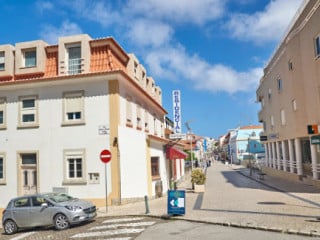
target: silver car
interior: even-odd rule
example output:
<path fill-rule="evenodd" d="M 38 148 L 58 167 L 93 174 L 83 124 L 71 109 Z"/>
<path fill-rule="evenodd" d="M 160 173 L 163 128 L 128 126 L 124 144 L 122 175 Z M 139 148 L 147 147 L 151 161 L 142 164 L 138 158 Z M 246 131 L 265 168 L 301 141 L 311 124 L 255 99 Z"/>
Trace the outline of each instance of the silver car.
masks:
<path fill-rule="evenodd" d="M 18 197 L 11 200 L 6 208 L 3 212 L 2 223 L 4 230 L 6 234 L 15 234 L 19 229 L 54 225 L 57 230 L 62 230 L 66 229 L 71 225 L 79 223 L 93 219 L 96 215 L 96 206 L 89 202 L 75 198 L 63 193 L 47 193 L 43 194 L 37 194 Z"/>

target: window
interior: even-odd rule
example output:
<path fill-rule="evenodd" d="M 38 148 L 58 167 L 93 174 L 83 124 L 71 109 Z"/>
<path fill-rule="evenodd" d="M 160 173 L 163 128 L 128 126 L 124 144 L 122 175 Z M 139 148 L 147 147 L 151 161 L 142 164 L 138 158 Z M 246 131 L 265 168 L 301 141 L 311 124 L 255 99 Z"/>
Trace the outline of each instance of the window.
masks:
<path fill-rule="evenodd" d="M 136 108 L 137 106 L 137 129 L 141 129 L 142 127 L 141 121 L 142 123 L 141 116 L 141 107 L 137 102 Z"/>
<path fill-rule="evenodd" d="M 5 156 L 4 154 L 0 154 L 0 184 L 5 184 Z"/>
<path fill-rule="evenodd" d="M 25 165 L 35 165 L 37 162 L 37 154 L 35 153 L 23 153 L 25 154 L 21 154 L 22 164 Z"/>
<path fill-rule="evenodd" d="M 286 123 L 285 114 L 285 110 L 283 109 L 281 109 L 280 116 L 281 120 L 281 124 L 283 127 Z"/>
<path fill-rule="evenodd" d="M 0 98 L 0 129 L 3 128 L 5 128 L 6 122 L 6 99 L 4 98 Z"/>
<path fill-rule="evenodd" d="M 316 57 L 320 57 L 320 35 L 316 37 L 315 42 L 315 51 Z"/>
<path fill-rule="evenodd" d="M 69 150 L 65 151 L 65 176 L 64 183 L 68 184 L 69 183 L 85 183 L 85 169 L 84 154 L 84 150 Z"/>
<path fill-rule="evenodd" d="M 148 124 L 149 120 L 149 114 L 147 110 L 145 110 L 144 118 L 145 122 L 145 130 L 148 131 L 149 129 L 149 122 Z"/>
<path fill-rule="evenodd" d="M 154 115 L 153 122 L 153 126 L 154 134 L 157 135 L 157 119 L 155 113 Z"/>
<path fill-rule="evenodd" d="M 134 62 L 134 76 L 137 77 L 137 75 L 138 63 Z"/>
<path fill-rule="evenodd" d="M 292 110 L 295 111 L 297 110 L 297 104 L 295 99 L 293 100 L 292 101 Z"/>
<path fill-rule="evenodd" d="M 38 116 L 37 101 L 37 97 L 35 96 L 27 96 L 25 97 L 20 97 L 20 109 L 19 114 L 20 112 L 19 125 L 22 127 L 30 126 L 32 127 L 37 126 L 38 122 Z"/>
<path fill-rule="evenodd" d="M 270 119 L 271 123 L 271 128 L 275 127 L 274 126 L 274 117 L 272 115 Z"/>
<path fill-rule="evenodd" d="M 283 85 L 282 80 L 280 77 L 277 81 L 277 83 L 278 91 L 282 91 Z"/>
<path fill-rule="evenodd" d="M 6 70 L 5 69 L 5 53 L 4 52 L 0 52 L 0 71 Z"/>
<path fill-rule="evenodd" d="M 24 60 L 24 67 L 35 67 L 36 65 L 36 50 L 34 49 L 28 49 L 30 50 L 26 50 L 23 52 Z"/>
<path fill-rule="evenodd" d="M 81 73 L 81 47 L 79 46 L 71 46 L 67 48 L 68 52 L 68 74 L 72 75 L 73 74 L 77 74 Z"/>
<path fill-rule="evenodd" d="M 126 122 L 127 126 L 132 126 L 132 105 L 131 98 L 129 97 L 127 97 L 126 102 Z"/>
<path fill-rule="evenodd" d="M 83 123 L 84 121 L 84 93 L 83 91 L 80 91 L 76 92 L 72 92 L 64 93 L 64 123 L 67 124 L 76 124 Z"/>
<path fill-rule="evenodd" d="M 19 198 L 19 199 L 14 201 L 14 207 L 18 207 L 16 208 L 23 207 L 29 207 L 31 206 L 30 202 L 29 197 L 21 197 L 23 198 Z"/>
<path fill-rule="evenodd" d="M 263 97 L 261 100 L 261 103 L 262 109 L 265 105 L 265 101 Z"/>
<path fill-rule="evenodd" d="M 154 180 L 154 178 L 158 178 L 160 177 L 159 164 L 159 157 L 151 157 L 151 173 Z"/>
<path fill-rule="evenodd" d="M 270 100 L 272 95 L 272 91 L 270 87 L 268 90 L 268 99 Z"/>
<path fill-rule="evenodd" d="M 291 60 L 288 62 L 288 67 L 289 71 L 293 71 L 293 64 Z"/>

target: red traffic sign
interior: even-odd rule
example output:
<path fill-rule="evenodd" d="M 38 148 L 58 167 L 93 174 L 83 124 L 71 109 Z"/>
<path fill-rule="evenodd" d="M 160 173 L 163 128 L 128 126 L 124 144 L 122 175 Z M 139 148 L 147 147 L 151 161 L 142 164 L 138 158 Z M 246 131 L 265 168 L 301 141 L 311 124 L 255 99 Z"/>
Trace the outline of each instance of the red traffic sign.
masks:
<path fill-rule="evenodd" d="M 100 154 L 100 158 L 103 163 L 107 163 L 111 160 L 112 156 L 111 152 L 109 150 L 105 149 L 106 150 L 102 150 Z"/>

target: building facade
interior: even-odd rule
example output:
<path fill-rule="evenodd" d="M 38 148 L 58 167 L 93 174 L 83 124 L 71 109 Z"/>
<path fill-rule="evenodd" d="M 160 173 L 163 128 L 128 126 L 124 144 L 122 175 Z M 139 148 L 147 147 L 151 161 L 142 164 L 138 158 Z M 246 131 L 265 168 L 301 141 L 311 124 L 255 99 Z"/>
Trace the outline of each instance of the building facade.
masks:
<path fill-rule="evenodd" d="M 156 185 L 160 180 L 163 187 L 161 191 L 165 192 L 169 185 L 168 165 L 170 161 L 166 156 L 165 147 L 169 141 L 165 138 L 165 116 L 167 112 L 162 106 L 162 95 L 160 87 L 156 86 L 154 79 L 148 76 L 146 71 L 134 54 L 127 54 L 113 38 L 93 39 L 85 34 L 66 37 L 60 37 L 57 45 L 50 45 L 40 40 L 9 45 L 0 45 L 0 190 L 1 194 L 0 208 L 5 206 L 11 197 L 37 192 L 59 191 L 91 200 L 98 206 L 104 206 L 106 201 L 110 204 L 119 204 L 148 196 L 153 198 L 156 194 Z M 103 149 L 109 149 L 112 155 L 111 161 L 105 165 L 100 159 L 100 154 Z"/>
<path fill-rule="evenodd" d="M 320 24 L 320 0 L 310 0 L 304 2 L 295 17 L 288 31 L 280 43 L 264 70 L 264 74 L 256 92 L 258 101 L 261 105 L 261 109 L 258 115 L 260 123 L 263 123 L 264 129 L 263 135 L 266 149 L 266 165 L 271 169 L 280 171 L 281 175 L 294 176 L 307 177 L 319 180 L 320 160 L 320 145 L 314 139 L 320 138 L 317 131 L 307 131 L 320 125 L 320 112 L 319 108 L 320 102 Z"/>
<path fill-rule="evenodd" d="M 264 145 L 260 141 L 260 135 L 263 130 L 263 126 L 249 125 L 247 126 L 243 126 L 231 131 L 230 130 L 229 149 L 230 161 L 234 162 L 232 163 L 242 164 L 243 160 L 247 160 L 250 158 L 255 159 L 255 154 L 260 153 L 265 153 Z"/>

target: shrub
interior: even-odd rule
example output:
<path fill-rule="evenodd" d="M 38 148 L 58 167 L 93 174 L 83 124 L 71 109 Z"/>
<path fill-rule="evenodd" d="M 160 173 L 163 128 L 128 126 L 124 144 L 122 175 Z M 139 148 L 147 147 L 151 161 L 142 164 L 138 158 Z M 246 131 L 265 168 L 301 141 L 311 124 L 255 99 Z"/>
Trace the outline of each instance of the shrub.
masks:
<path fill-rule="evenodd" d="M 192 184 L 202 185 L 205 184 L 206 179 L 206 175 L 205 174 L 202 170 L 203 169 L 197 168 L 199 169 L 194 169 L 191 174 L 191 180 Z"/>

